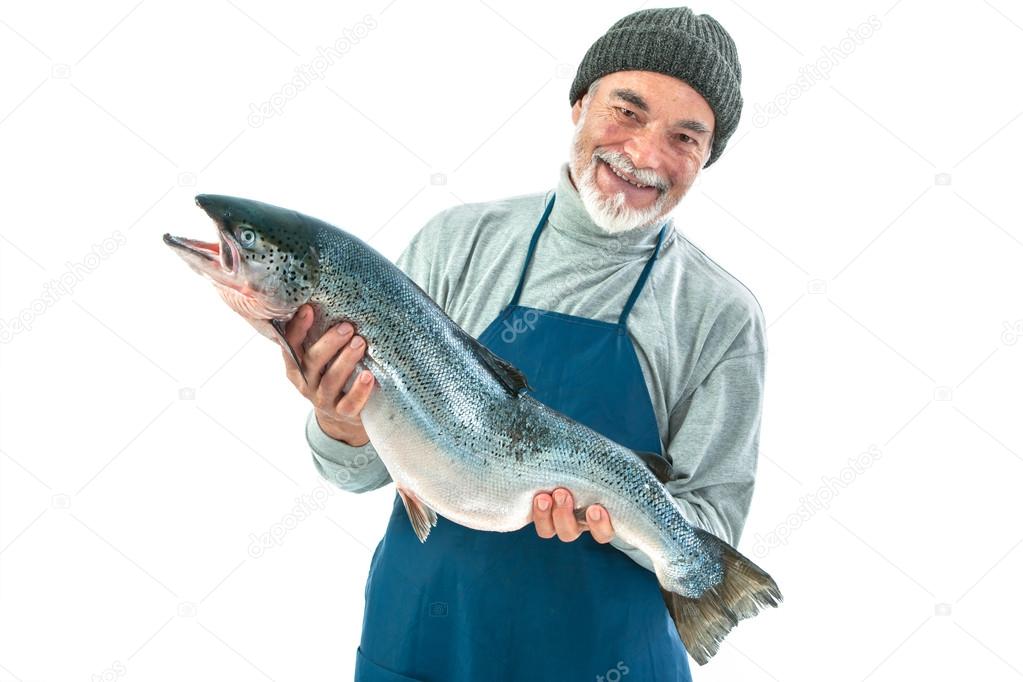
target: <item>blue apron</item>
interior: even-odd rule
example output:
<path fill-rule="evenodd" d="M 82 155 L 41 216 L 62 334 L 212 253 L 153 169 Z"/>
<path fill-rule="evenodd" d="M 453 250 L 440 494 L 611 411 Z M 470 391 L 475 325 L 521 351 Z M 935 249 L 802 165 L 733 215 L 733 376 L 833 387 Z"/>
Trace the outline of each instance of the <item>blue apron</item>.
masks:
<path fill-rule="evenodd" d="M 373 556 L 366 588 L 362 638 L 357 654 L 355 678 L 358 682 L 474 682 L 630 680 L 666 682 L 691 680 L 687 655 L 664 603 L 655 575 L 609 544 L 599 544 L 586 532 L 573 542 L 539 538 L 532 524 L 511 533 L 485 532 L 462 527 L 440 516 L 425 544 L 418 541 L 397 493 L 388 527 Z M 656 259 L 667 226 L 662 226 L 655 246 L 616 324 L 518 305 L 531 259 L 555 200 L 553 195 L 533 234 L 514 297 L 478 340 L 524 373 L 535 398 L 634 450 L 663 453 L 655 415 L 626 322 Z"/>

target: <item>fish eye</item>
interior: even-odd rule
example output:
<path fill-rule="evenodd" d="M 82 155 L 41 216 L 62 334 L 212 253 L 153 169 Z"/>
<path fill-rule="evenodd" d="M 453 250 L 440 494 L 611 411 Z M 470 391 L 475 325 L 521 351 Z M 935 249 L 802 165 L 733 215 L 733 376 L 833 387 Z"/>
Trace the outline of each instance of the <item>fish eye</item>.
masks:
<path fill-rule="evenodd" d="M 243 246 L 250 247 L 254 245 L 256 238 L 255 231 L 250 228 L 242 228 L 239 232 L 239 241 Z"/>

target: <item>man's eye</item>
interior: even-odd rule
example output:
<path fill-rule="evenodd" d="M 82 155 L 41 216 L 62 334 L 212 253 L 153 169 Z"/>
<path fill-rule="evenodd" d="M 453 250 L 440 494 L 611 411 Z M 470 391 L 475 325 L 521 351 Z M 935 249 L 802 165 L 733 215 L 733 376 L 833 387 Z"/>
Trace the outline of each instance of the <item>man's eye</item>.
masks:
<path fill-rule="evenodd" d="M 687 144 L 691 143 L 695 143 L 695 139 L 685 134 L 679 134 L 679 137 L 680 141 Z"/>
<path fill-rule="evenodd" d="M 617 107 L 617 108 L 621 113 L 627 117 L 631 118 L 635 118 L 635 116 L 634 112 L 623 107 Z"/>

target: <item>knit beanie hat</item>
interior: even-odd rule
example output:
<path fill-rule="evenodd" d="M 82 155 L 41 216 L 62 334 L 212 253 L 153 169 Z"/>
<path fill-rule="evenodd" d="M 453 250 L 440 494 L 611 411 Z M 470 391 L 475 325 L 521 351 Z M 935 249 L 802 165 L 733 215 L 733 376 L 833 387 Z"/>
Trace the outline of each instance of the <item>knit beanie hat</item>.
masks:
<path fill-rule="evenodd" d="M 723 152 L 725 144 L 737 126 L 742 107 L 741 85 L 741 69 L 735 45 L 730 36 L 716 20 L 705 14 L 696 15 L 687 7 L 639 10 L 619 20 L 589 48 L 578 68 L 570 92 L 570 101 L 572 105 L 585 94 L 590 84 L 598 78 L 615 71 L 638 70 L 652 71 L 675 77 L 687 83 L 707 101 L 715 116 L 712 151 L 704 167 L 711 165 Z"/>

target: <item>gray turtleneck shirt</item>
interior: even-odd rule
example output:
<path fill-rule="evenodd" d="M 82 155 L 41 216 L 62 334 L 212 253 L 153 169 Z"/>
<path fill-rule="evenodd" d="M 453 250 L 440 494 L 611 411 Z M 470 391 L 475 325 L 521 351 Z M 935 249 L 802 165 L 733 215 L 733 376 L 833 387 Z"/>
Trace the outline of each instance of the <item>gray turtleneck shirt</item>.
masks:
<path fill-rule="evenodd" d="M 749 509 L 755 481 L 764 385 L 766 345 L 764 315 L 753 293 L 689 241 L 669 222 L 661 250 L 627 322 L 656 416 L 663 451 L 672 464 L 668 488 L 690 522 L 736 546 Z M 465 204 L 443 210 L 428 221 L 398 258 L 397 265 L 432 297 L 445 312 L 470 335 L 477 338 L 512 298 L 531 237 L 551 195 L 551 190 L 493 201 Z M 569 176 L 569 164 L 561 165 L 555 204 L 539 240 L 520 298 L 520 305 L 615 323 L 656 242 L 659 224 L 611 235 L 593 222 Z M 371 442 L 357 448 L 324 434 L 311 410 L 306 423 L 306 436 L 319 474 L 339 488 L 358 493 L 376 489 L 392 481 Z M 652 563 L 643 552 L 616 538 L 611 544 L 651 571 Z"/>

